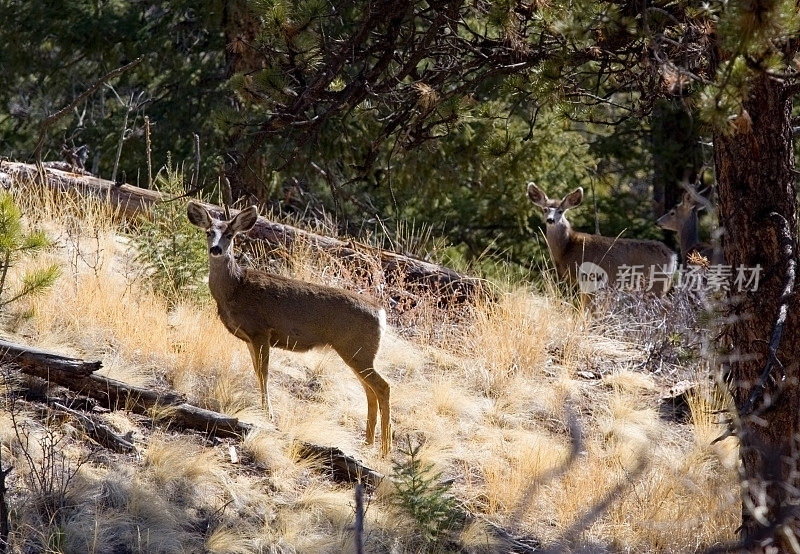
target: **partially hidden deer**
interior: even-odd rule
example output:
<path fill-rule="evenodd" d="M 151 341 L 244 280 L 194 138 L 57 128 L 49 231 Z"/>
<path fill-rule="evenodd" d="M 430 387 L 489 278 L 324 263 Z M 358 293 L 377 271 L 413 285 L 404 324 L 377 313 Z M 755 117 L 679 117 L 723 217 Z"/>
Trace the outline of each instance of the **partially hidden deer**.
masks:
<path fill-rule="evenodd" d="M 657 220 L 656 224 L 660 229 L 677 232 L 682 264 L 690 263 L 694 256 L 698 254 L 714 265 L 725 264 L 725 259 L 722 250 L 717 246 L 699 240 L 698 221 L 698 213 L 700 209 L 709 207 L 706 199 L 699 200 L 700 194 L 693 189 L 689 190 L 690 185 L 684 184 L 688 191 L 683 194 L 681 202 Z"/>
<path fill-rule="evenodd" d="M 219 316 L 227 330 L 247 344 L 261 392 L 262 408 L 267 407 L 271 419 L 273 415 L 268 389 L 269 353 L 271 347 L 295 351 L 306 351 L 316 347 L 331 346 L 354 372 L 365 390 L 367 403 L 366 444 L 373 443 L 378 412 L 381 417 L 381 443 L 383 454 L 391 449 L 390 386 L 375 369 L 375 360 L 386 325 L 386 312 L 372 301 L 353 292 L 297 280 L 240 265 L 234 257 L 233 248 L 235 235 L 249 231 L 257 222 L 259 210 L 253 205 L 226 221 L 215 218 L 199 203 L 190 201 L 187 208 L 188 219 L 196 226 L 206 231 L 209 256 L 209 287 L 218 309 Z"/>
<path fill-rule="evenodd" d="M 551 257 L 559 277 L 581 285 L 581 292 L 588 292 L 581 280 L 586 278 L 585 272 L 596 266 L 602 269 L 609 284 L 624 276 L 637 275 L 636 271 L 641 278 L 636 287 L 661 295 L 665 294 L 671 285 L 671 278 L 677 267 L 677 256 L 665 244 L 654 240 L 617 238 L 574 231 L 566 217 L 566 212 L 580 205 L 583 199 L 583 188 L 578 188 L 561 199 L 550 199 L 543 190 L 532 182 L 527 185 L 528 198 L 543 210 L 546 224 L 546 240 Z M 589 288 L 588 293 L 596 289 Z"/>

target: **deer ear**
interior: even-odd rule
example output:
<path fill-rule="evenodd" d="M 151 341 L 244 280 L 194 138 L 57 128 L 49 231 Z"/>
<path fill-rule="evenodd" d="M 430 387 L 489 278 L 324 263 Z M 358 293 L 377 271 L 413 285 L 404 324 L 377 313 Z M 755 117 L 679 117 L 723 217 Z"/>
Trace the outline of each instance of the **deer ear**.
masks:
<path fill-rule="evenodd" d="M 527 186 L 527 194 L 530 200 L 535 204 L 543 208 L 547 207 L 548 198 L 546 194 L 536 185 L 532 182 L 529 182 Z"/>
<path fill-rule="evenodd" d="M 212 219 L 208 212 L 203 206 L 196 202 L 190 201 L 187 206 L 187 215 L 190 222 L 194 225 L 203 229 L 207 229 L 211 227 L 212 223 Z"/>
<path fill-rule="evenodd" d="M 243 210 L 232 219 L 228 227 L 235 232 L 240 233 L 246 232 L 253 228 L 258 218 L 258 208 L 255 206 L 251 206 Z"/>
<path fill-rule="evenodd" d="M 689 192 L 684 192 L 682 196 L 682 203 L 683 203 L 687 205 L 694 204 L 694 200 L 692 196 Z"/>
<path fill-rule="evenodd" d="M 578 187 L 577 189 L 565 196 L 561 203 L 561 206 L 564 210 L 574 208 L 581 204 L 583 197 L 583 191 L 582 187 Z"/>

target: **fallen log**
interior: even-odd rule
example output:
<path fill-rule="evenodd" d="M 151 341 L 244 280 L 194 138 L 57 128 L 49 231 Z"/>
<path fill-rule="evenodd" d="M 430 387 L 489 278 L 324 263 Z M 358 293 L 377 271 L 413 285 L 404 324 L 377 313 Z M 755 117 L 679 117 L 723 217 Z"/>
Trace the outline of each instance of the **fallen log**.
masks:
<path fill-rule="evenodd" d="M 371 273 L 372 267 L 379 263 L 387 282 L 418 293 L 429 293 L 435 295 L 441 303 L 459 302 L 473 298 L 484 289 L 483 280 L 456 272 L 449 268 L 413 257 L 377 248 L 352 241 L 345 241 L 321 235 L 259 217 L 256 224 L 249 234 L 250 239 L 262 241 L 273 248 L 291 249 L 295 244 L 310 245 L 335 257 L 352 261 Z M 125 184 L 121 184 L 68 170 L 65 164 L 51 164 L 45 166 L 47 185 L 56 190 L 63 191 L 73 190 L 81 194 L 108 203 L 124 217 L 129 219 L 147 215 L 153 206 L 164 199 L 160 192 Z M 39 174 L 35 165 L 0 160 L 0 183 L 39 183 Z M 205 207 L 218 217 L 223 217 L 223 208 L 204 202 Z M 239 212 L 231 209 L 231 216 Z"/>
<path fill-rule="evenodd" d="M 95 399 L 109 409 L 124 409 L 150 416 L 156 413 L 169 416 L 172 422 L 180 427 L 198 430 L 221 436 L 242 436 L 251 430 L 253 426 L 226 415 L 187 404 L 182 396 L 170 391 L 161 392 L 133 385 L 94 373 L 101 365 L 100 361 L 89 362 L 7 341 L 0 341 L 0 362 L 17 364 L 23 373 L 44 379 Z"/>
<path fill-rule="evenodd" d="M 126 409 L 184 429 L 189 429 L 220 437 L 240 438 L 255 429 L 254 425 L 240 421 L 234 417 L 186 403 L 182 396 L 173 392 L 159 392 L 129 384 L 100 375 L 85 372 L 88 366 L 94 371 L 102 366 L 100 362 L 88 362 L 47 351 L 7 341 L 0 341 L 0 363 L 16 364 L 23 373 L 55 383 L 77 393 L 92 397 L 109 410 Z M 324 471 L 340 480 L 362 481 L 375 486 L 384 476 L 337 448 L 301 442 L 298 451 L 300 456 L 316 461 Z M 90 428 L 90 435 L 100 442 L 114 439 L 106 436 L 103 429 L 92 428 L 93 422 L 79 418 L 82 425 Z M 71 414 L 76 411 L 62 406 L 56 407 Z"/>
<path fill-rule="evenodd" d="M 82 195 L 94 198 L 102 202 L 108 203 L 126 219 L 133 219 L 148 212 L 158 201 L 162 200 L 162 196 L 159 192 L 134 186 L 128 184 L 118 183 L 93 176 L 50 166 L 53 164 L 47 164 L 44 169 L 47 177 L 47 185 L 57 191 L 75 191 Z M 36 165 L 7 161 L 0 161 L 0 177 L 4 174 L 9 177 L 0 179 L 3 182 L 20 183 L 24 185 L 39 182 L 39 173 Z"/>
<path fill-rule="evenodd" d="M 447 267 L 390 251 L 380 249 L 352 241 L 346 241 L 306 231 L 292 226 L 271 221 L 263 217 L 259 217 L 257 223 L 247 235 L 251 239 L 262 241 L 271 246 L 291 250 L 295 244 L 308 245 L 334 257 L 362 266 L 369 274 L 378 261 L 388 283 L 418 293 L 430 293 L 439 298 L 441 303 L 462 302 L 471 298 L 483 290 L 483 280 L 461 274 Z M 225 218 L 224 211 L 221 207 L 207 203 L 200 203 L 217 218 Z M 239 210 L 229 210 L 231 217 L 239 213 Z"/>
<path fill-rule="evenodd" d="M 87 376 L 101 368 L 101 361 L 86 361 L 68 357 L 48 351 L 0 339 L 0 359 L 7 361 L 12 361 L 25 369 L 45 375 L 50 371 L 61 371 L 80 376 Z"/>
<path fill-rule="evenodd" d="M 93 373 L 102 364 L 68 357 L 44 350 L 1 340 L 0 363 L 16 364 L 23 373 L 54 382 L 77 393 L 91 396 L 110 409 L 122 408 L 151 417 L 157 412 L 156 421 L 162 420 L 181 427 L 217 436 L 241 438 L 254 429 L 253 425 L 239 421 L 235 418 L 183 402 L 181 396 L 173 392 L 158 392 L 131 385 Z M 375 487 L 386 477 L 336 447 L 300 442 L 297 452 L 300 457 L 316 462 L 322 471 L 335 480 L 364 484 Z M 491 534 L 507 551 L 527 554 L 541 551 L 541 543 L 533 538 L 515 536 L 496 524 L 473 514 L 463 506 L 459 508 L 461 520 L 465 522 L 480 520 Z M 105 426 L 80 413 L 61 404 L 54 403 L 55 407 L 75 417 L 91 437 L 102 444 L 116 450 L 137 452 L 134 445 Z M 87 367 L 93 369 L 87 374 Z"/>
<path fill-rule="evenodd" d="M 338 481 L 362 483 L 375 487 L 384 479 L 383 475 L 351 457 L 345 455 L 339 448 L 308 443 L 300 443 L 297 455 L 305 459 L 318 461 L 332 479 Z"/>

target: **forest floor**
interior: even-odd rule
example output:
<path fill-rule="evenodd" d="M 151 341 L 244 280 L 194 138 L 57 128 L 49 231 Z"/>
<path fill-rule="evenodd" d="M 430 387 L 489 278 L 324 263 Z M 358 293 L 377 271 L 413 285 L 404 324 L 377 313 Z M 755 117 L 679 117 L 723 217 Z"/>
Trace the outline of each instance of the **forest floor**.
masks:
<path fill-rule="evenodd" d="M 196 405 L 233 415 L 258 427 L 240 441 L 175 430 L 167 422 L 118 410 L 95 414 L 122 435 L 128 432 L 139 454 L 114 454 L 88 439 L 70 419 L 51 410 L 44 399 L 65 394 L 37 380 L 4 371 L 4 394 L 0 412 L 0 445 L 11 513 L 11 552 L 355 552 L 354 485 L 336 482 L 298 454 L 298 441 L 335 446 L 390 477 L 409 467 L 409 451 L 415 449 L 436 488 L 418 495 L 421 506 L 434 507 L 444 491 L 478 518 L 463 526 L 443 527 L 435 515 L 412 516 L 411 502 L 389 478 L 366 493 L 363 541 L 365 552 L 502 551 L 490 534 L 487 521 L 558 551 L 691 552 L 734 540 L 740 513 L 736 442 L 733 438 L 711 444 L 723 431 L 716 415 L 728 402 L 706 378 L 709 370 L 703 349 L 689 329 L 697 320 L 679 299 L 618 301 L 591 311 L 579 308 L 550 286 L 538 291 L 523 285 L 497 285 L 494 301 L 449 310 L 424 301 L 392 315 L 376 366 L 390 384 L 395 447 L 384 458 L 378 445 L 364 446 L 366 402 L 360 383 L 337 355 L 328 349 L 302 353 L 272 350 L 270 384 L 274 421 L 262 412 L 256 377 L 245 345 L 225 330 L 211 300 L 170 302 L 154 293 L 139 264 L 130 228 L 116 221 L 99 206 L 58 197 L 17 197 L 29 226 L 45 230 L 55 243 L 48 251 L 11 268 L 7 285 L 14 288 L 26 269 L 56 263 L 63 269 L 57 284 L 43 294 L 8 305 L 1 317 L 4 338 L 86 359 L 101 359 L 103 375 L 141 386 L 172 388 Z M 677 423 L 661 416 L 658 400 L 672 387 L 688 379 L 701 383 L 689 400 L 690 418 Z M 287 266 L 304 279 L 330 283 L 332 271 L 300 250 Z"/>

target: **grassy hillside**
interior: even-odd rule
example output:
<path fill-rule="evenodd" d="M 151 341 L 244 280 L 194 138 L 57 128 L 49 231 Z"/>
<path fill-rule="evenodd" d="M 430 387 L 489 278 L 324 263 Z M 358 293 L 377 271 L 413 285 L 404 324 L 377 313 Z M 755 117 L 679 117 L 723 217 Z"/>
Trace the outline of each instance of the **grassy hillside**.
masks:
<path fill-rule="evenodd" d="M 99 415 L 121 433 L 130 432 L 140 457 L 112 453 L 91 442 L 66 418 L 47 409 L 43 397 L 64 395 L 6 370 L 0 425 L 3 468 L 14 467 L 8 479 L 13 551 L 114 552 L 353 552 L 353 486 L 334 483 L 296 453 L 296 440 L 337 446 L 386 474 L 409 459 L 402 451 L 419 445 L 419 457 L 452 483 L 451 492 L 466 508 L 491 522 L 566 550 L 594 547 L 621 552 L 687 552 L 734 539 L 740 511 L 734 438 L 709 445 L 722 432 L 712 412 L 724 406 L 719 394 L 695 395 L 690 424 L 669 423 L 659 418 L 656 399 L 678 379 L 703 373 L 697 356 L 665 357 L 647 341 L 658 327 L 654 314 L 663 322 L 673 317 L 667 312 L 583 313 L 554 293 L 540 295 L 520 286 L 503 286 L 497 301 L 458 312 L 458 318 L 424 303 L 396 317 L 378 358 L 379 370 L 391 382 L 395 447 L 390 457 L 381 457 L 377 445 L 363 446 L 366 404 L 359 382 L 335 353 L 324 350 L 301 354 L 272 350 L 270 388 L 276 417 L 271 423 L 260 409 L 260 396 L 246 347 L 223 328 L 209 299 L 170 302 L 154 293 L 137 260 L 131 227 L 125 229 L 100 207 L 65 196 L 17 195 L 29 226 L 44 229 L 55 242 L 51 250 L 11 269 L 12 284 L 27 267 L 58 263 L 63 271 L 58 283 L 45 294 L 10 305 L 2 315 L 3 336 L 83 358 L 102 359 L 104 374 L 130 383 L 175 389 L 195 404 L 233 415 L 261 427 L 240 442 L 214 440 L 170 429 L 168 415 L 156 421 L 119 410 Z M 388 481 L 366 497 L 365 546 L 367 552 L 425 552 L 448 546 L 426 544 Z M 308 251 L 295 253 L 285 266 L 305 279 L 338 284 L 334 270 Z M 455 539 L 469 552 L 495 552 L 484 525 L 479 522 L 457 530 Z M 581 430 L 580 452 L 570 464 L 571 428 Z M 582 519 L 605 498 L 609 504 L 597 517 Z M 231 463 L 230 446 L 237 448 L 239 463 Z"/>

